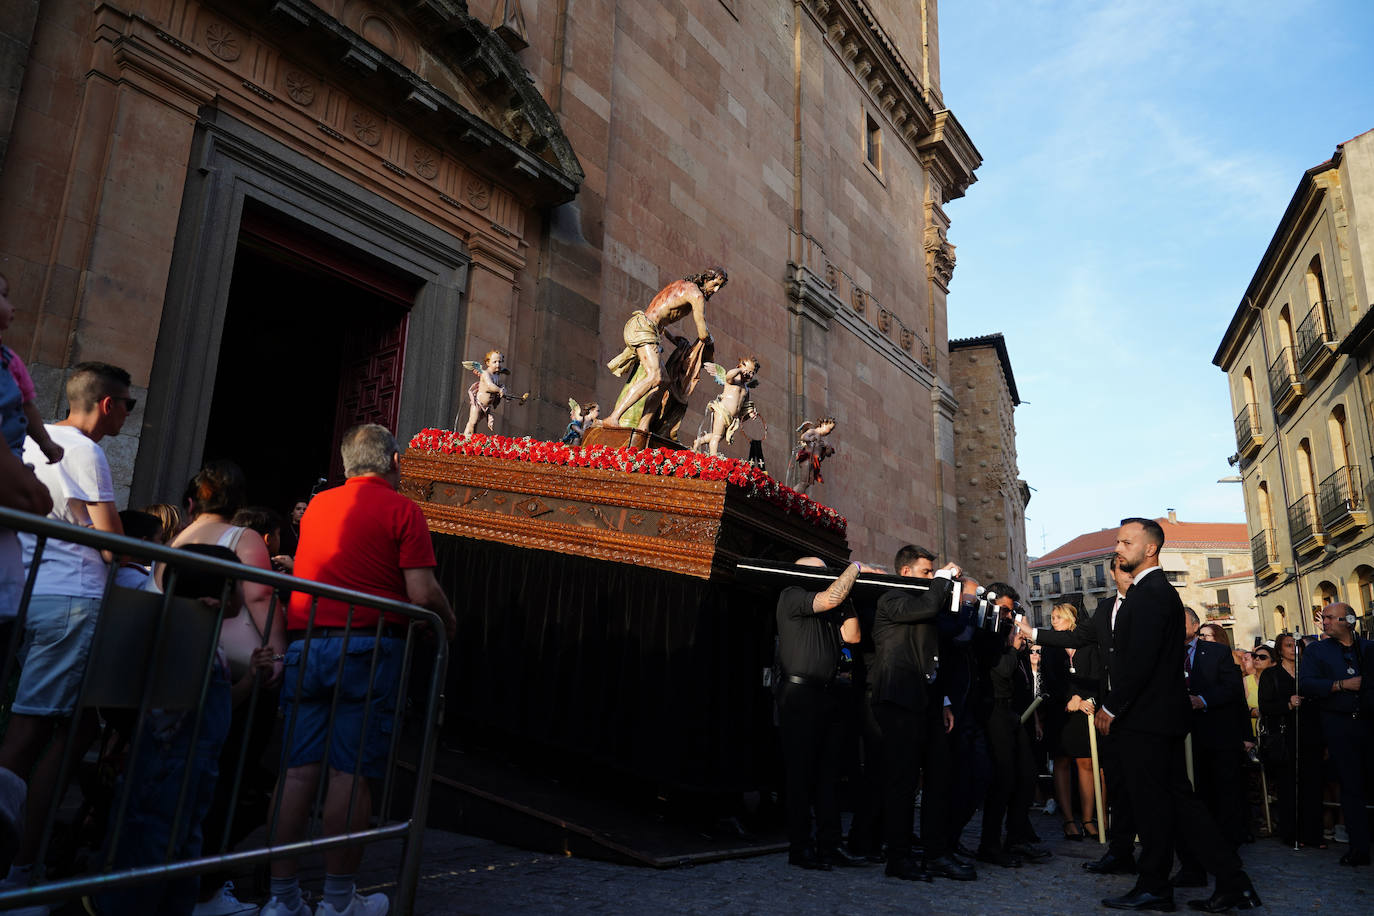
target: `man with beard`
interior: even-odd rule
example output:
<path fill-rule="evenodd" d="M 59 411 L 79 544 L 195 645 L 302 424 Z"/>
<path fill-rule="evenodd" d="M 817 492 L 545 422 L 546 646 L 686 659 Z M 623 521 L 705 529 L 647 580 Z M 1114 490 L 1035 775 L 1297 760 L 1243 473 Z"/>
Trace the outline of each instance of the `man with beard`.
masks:
<path fill-rule="evenodd" d="M 1099 740 L 1100 759 L 1104 773 L 1105 793 L 1110 807 L 1109 824 L 1099 826 L 1108 832 L 1108 850 L 1100 859 L 1081 865 L 1085 870 L 1097 874 L 1116 874 L 1135 873 L 1134 841 L 1136 827 L 1124 781 L 1124 771 L 1114 736 L 1102 735 Z M 1117 595 L 1101 598 L 1093 615 L 1090 627 L 1095 633 L 1098 645 L 1110 646 L 1112 630 L 1120 607 L 1132 583 L 1133 575 L 1120 568 L 1114 555 L 1110 562 L 1111 574 L 1117 589 Z M 1055 631 L 1037 629 L 1034 636 L 1044 645 L 1058 645 Z M 1110 685 L 1104 673 L 1098 695 L 1105 696 Z"/>
<path fill-rule="evenodd" d="M 930 573 L 929 552 L 910 544 L 898 552 L 893 564 L 899 576 L 924 579 L 930 586 L 921 592 L 894 588 L 879 598 L 872 631 L 876 658 L 871 678 L 873 711 L 882 732 L 884 827 L 888 877 L 929 881 L 938 876 L 958 880 L 973 880 L 977 876 L 972 866 L 949 855 L 949 751 L 945 733 L 952 720 L 935 685 L 938 666 L 939 636 L 935 617 L 949 607 L 959 569 L 952 563 L 925 579 L 920 572 Z M 912 858 L 911 827 L 918 770 L 925 771 L 922 811 L 923 864 Z"/>
<path fill-rule="evenodd" d="M 660 337 L 667 327 L 690 314 L 695 325 L 698 341 L 710 345 L 711 339 L 704 315 L 706 301 L 729 281 L 725 268 L 717 266 L 668 285 L 657 294 L 646 309 L 634 312 L 624 327 L 624 350 L 606 365 L 615 376 L 629 379 L 612 412 L 604 421 L 605 426 L 619 426 L 622 414 L 642 399 L 650 400 L 650 396 L 662 388 L 664 377 L 659 355 Z M 636 378 L 636 370 L 643 367 L 643 374 Z"/>
<path fill-rule="evenodd" d="M 1258 907 L 1261 903 L 1236 851 L 1191 788 L 1187 777 L 1183 740 L 1189 728 L 1190 704 L 1181 671 L 1185 668 L 1184 612 L 1182 602 L 1158 565 L 1165 537 L 1157 521 L 1141 518 L 1123 519 L 1117 538 L 1116 559 L 1119 569 L 1132 575 L 1132 584 L 1118 610 L 1105 659 L 1109 689 L 1095 716 L 1097 729 L 1117 740 L 1128 799 L 1135 814 L 1141 845 L 1138 881 L 1127 894 L 1102 900 L 1105 907 L 1117 909 L 1172 911 L 1175 907 L 1169 873 L 1177 842 L 1186 841 L 1200 866 L 1216 876 L 1216 891 L 1206 900 L 1189 901 L 1193 909 L 1213 913 Z M 1065 645 L 1085 645 L 1097 638 L 1096 627 L 1067 631 Z M 1023 623 L 1023 632 L 1032 637 L 1036 634 Z"/>

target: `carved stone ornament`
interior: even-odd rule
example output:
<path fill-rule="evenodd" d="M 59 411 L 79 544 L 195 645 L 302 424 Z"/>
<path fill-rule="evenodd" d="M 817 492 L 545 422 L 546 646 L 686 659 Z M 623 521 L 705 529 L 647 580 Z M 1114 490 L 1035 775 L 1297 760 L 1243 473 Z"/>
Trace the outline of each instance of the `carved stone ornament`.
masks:
<path fill-rule="evenodd" d="M 375 146 L 380 142 L 381 136 L 380 125 L 375 117 L 367 113 L 357 112 L 352 119 L 353 133 L 359 141 L 369 146 Z"/>
<path fill-rule="evenodd" d="M 286 74 L 285 81 L 288 96 L 294 102 L 302 106 L 308 106 L 313 103 L 315 96 L 315 86 L 313 78 L 307 74 L 296 70 L 291 70 Z"/>
<path fill-rule="evenodd" d="M 928 274 L 931 279 L 938 279 L 945 285 L 949 285 L 956 262 L 955 247 L 948 242 L 943 229 L 938 226 L 929 226 L 925 234 L 924 247 L 928 257 Z"/>
<path fill-rule="evenodd" d="M 837 282 L 837 270 L 834 264 L 827 261 L 825 264 L 825 283 L 832 290 L 836 288 Z"/>
<path fill-rule="evenodd" d="M 853 307 L 856 312 L 861 314 L 865 312 L 867 303 L 867 293 L 863 290 L 856 287 L 853 291 L 851 299 Z"/>
<path fill-rule="evenodd" d="M 413 152 L 412 156 L 413 170 L 421 177 L 427 180 L 432 180 L 437 176 L 438 170 L 437 157 L 434 151 L 425 147 L 417 147 Z"/>
<path fill-rule="evenodd" d="M 205 41 L 211 52 L 217 57 L 225 61 L 231 62 L 237 60 L 241 54 L 239 43 L 233 32 L 225 25 L 216 22 L 208 25 L 205 34 Z"/>
<path fill-rule="evenodd" d="M 878 329 L 884 333 L 890 332 L 893 321 L 893 314 L 888 310 L 882 307 L 878 314 Z"/>
<path fill-rule="evenodd" d="M 909 352 L 912 348 L 914 343 L 914 332 L 903 326 L 900 331 L 900 346 L 905 350 Z"/>
<path fill-rule="evenodd" d="M 468 202 L 475 210 L 486 210 L 490 203 L 491 189 L 487 182 L 474 176 L 468 176 L 465 187 L 465 195 Z"/>

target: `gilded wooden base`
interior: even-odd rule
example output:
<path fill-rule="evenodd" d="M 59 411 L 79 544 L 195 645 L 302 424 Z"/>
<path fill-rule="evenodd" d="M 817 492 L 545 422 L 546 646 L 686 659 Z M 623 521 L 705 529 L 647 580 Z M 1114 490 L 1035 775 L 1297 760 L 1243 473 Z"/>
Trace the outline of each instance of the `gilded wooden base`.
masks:
<path fill-rule="evenodd" d="M 735 562 L 746 557 L 788 560 L 811 554 L 842 564 L 850 556 L 846 539 L 724 481 L 712 481 L 543 464 L 498 458 L 443 455 L 411 448 L 402 458 L 400 491 L 420 504 L 432 531 L 658 569 L 704 579 L 733 578 Z"/>

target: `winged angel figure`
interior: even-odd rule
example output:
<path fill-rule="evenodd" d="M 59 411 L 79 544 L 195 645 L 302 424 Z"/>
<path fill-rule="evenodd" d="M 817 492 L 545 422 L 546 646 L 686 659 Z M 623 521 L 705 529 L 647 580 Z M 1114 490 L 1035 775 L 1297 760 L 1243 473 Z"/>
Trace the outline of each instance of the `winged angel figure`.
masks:
<path fill-rule="evenodd" d="M 757 375 L 762 367 L 757 356 L 749 356 L 741 359 L 737 367 L 729 370 L 715 363 L 707 363 L 703 366 L 724 390 L 707 405 L 706 416 L 701 429 L 705 430 L 709 423 L 709 431 L 701 431 L 691 447 L 696 451 L 705 443 L 710 455 L 718 456 L 721 439 L 730 444 L 743 421 L 755 418 L 761 419 L 750 396 L 750 390 L 758 385 Z"/>
<path fill-rule="evenodd" d="M 570 420 L 563 438 L 562 442 L 569 445 L 578 445 L 587 430 L 595 424 L 599 416 L 599 406 L 595 403 L 581 405 L 573 398 L 568 398 Z"/>
<path fill-rule="evenodd" d="M 462 363 L 464 368 L 473 372 L 479 378 L 467 389 L 470 407 L 469 418 L 462 435 L 472 435 L 480 419 L 485 417 L 488 431 L 494 433 L 495 412 L 502 400 L 513 400 L 523 405 L 529 396 L 528 392 L 517 397 L 508 393 L 498 380 L 500 375 L 509 375 L 509 370 L 505 366 L 505 354 L 498 350 L 491 350 L 485 355 L 483 363 L 468 360 Z M 457 427 L 458 417 L 453 425 Z"/>
<path fill-rule="evenodd" d="M 800 480 L 793 488 L 804 495 L 813 484 L 823 482 L 821 467 L 824 459 L 834 454 L 835 449 L 824 440 L 835 430 L 836 421 L 834 417 L 827 416 L 814 421 L 805 421 L 797 428 L 798 440 L 794 455 L 794 466 L 799 473 Z"/>

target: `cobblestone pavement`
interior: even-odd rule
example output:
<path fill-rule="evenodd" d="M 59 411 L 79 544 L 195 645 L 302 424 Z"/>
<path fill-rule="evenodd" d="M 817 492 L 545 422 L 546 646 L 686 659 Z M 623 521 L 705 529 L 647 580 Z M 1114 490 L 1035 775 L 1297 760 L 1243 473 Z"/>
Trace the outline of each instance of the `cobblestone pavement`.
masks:
<path fill-rule="evenodd" d="M 790 914 L 1025 914 L 1029 916 L 1110 912 L 1100 906 L 1100 898 L 1127 891 L 1131 878 L 1093 876 L 1082 871 L 1079 864 L 1101 854 L 1096 843 L 1049 840 L 1056 857 L 1046 864 L 1011 870 L 981 865 L 975 882 L 911 883 L 885 877 L 881 866 L 816 873 L 788 866 L 785 853 L 661 871 L 519 850 L 480 839 L 429 830 L 415 916 L 480 914 L 643 913 L 723 914 L 785 913 Z M 1363 916 L 1374 912 L 1374 868 L 1347 869 L 1336 864 L 1345 847 L 1295 852 L 1265 838 L 1243 848 L 1242 855 L 1265 904 L 1263 912 L 1274 914 L 1312 913 Z M 1036 817 L 1036 829 L 1047 838 L 1058 829 L 1058 818 Z M 1195 889 L 1177 892 L 1180 909 L 1187 913 L 1186 900 L 1207 895 Z"/>

